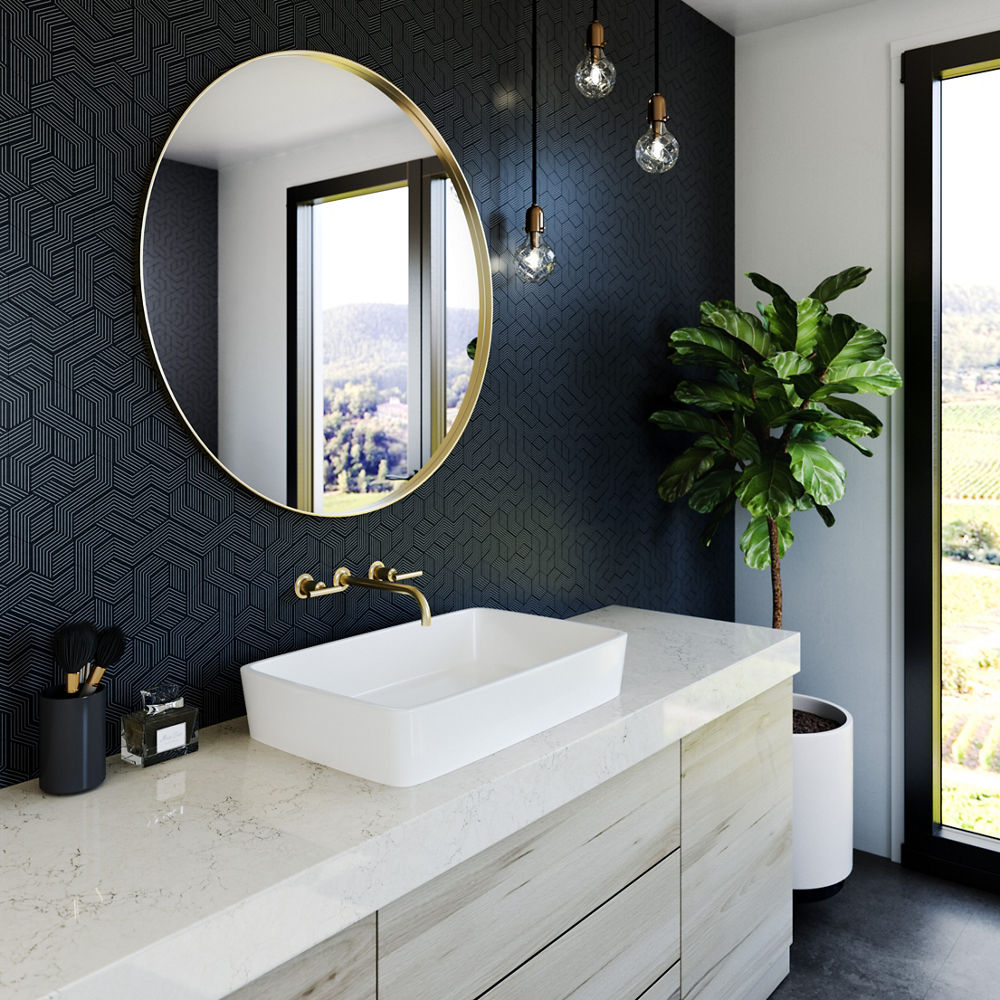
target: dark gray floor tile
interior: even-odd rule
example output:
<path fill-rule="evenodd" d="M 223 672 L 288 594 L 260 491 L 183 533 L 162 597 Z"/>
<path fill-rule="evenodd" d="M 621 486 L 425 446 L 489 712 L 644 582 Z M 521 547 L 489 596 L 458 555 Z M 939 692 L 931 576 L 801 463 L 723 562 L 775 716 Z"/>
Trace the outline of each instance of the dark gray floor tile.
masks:
<path fill-rule="evenodd" d="M 996 1000 L 1000 995 L 1000 897 L 905 869 L 883 858 L 856 852 L 854 872 L 840 893 L 824 901 L 795 905 L 790 975 L 772 996 L 774 1000 L 958 1000 Z"/>
<path fill-rule="evenodd" d="M 954 995 L 972 996 L 985 995 L 992 997 L 1000 996 L 1000 898 L 994 897 L 988 904 L 979 907 L 960 936 L 937 977 L 938 982 L 951 990 Z"/>
<path fill-rule="evenodd" d="M 930 984 L 928 991 L 925 995 L 924 1000 L 996 1000 L 997 991 L 987 993 L 981 992 L 973 992 L 963 987 L 958 987 L 938 981 Z"/>

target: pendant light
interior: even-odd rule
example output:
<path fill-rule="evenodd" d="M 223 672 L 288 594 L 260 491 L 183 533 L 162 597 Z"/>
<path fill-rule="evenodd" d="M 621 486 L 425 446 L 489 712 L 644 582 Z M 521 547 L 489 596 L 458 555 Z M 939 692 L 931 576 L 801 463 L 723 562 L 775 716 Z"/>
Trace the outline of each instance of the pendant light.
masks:
<path fill-rule="evenodd" d="M 537 11 L 537 0 L 532 0 L 532 79 L 532 203 L 526 213 L 525 238 L 518 247 L 514 256 L 516 272 L 525 281 L 539 283 L 545 280 L 554 270 L 556 262 L 555 252 L 544 238 L 544 220 L 542 210 L 537 203 Z"/>
<path fill-rule="evenodd" d="M 659 91 L 660 0 L 654 0 L 654 92 L 648 100 L 647 115 L 648 128 L 636 143 L 635 156 L 640 168 L 649 173 L 663 173 L 671 169 L 677 161 L 679 154 L 679 146 L 677 140 L 666 128 L 667 116 L 665 99 Z"/>
<path fill-rule="evenodd" d="M 586 39 L 587 50 L 584 57 L 576 67 L 574 80 L 576 86 L 583 96 L 590 99 L 599 99 L 610 93 L 614 86 L 616 77 L 615 66 L 604 56 L 604 27 L 598 19 L 597 2 L 593 2 L 593 20 L 588 29 Z"/>

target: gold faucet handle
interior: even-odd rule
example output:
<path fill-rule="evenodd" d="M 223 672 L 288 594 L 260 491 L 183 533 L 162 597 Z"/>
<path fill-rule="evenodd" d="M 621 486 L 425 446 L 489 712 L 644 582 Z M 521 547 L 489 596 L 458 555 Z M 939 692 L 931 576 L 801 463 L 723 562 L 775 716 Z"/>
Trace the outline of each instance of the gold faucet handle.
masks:
<path fill-rule="evenodd" d="M 387 578 L 391 582 L 396 582 L 420 577 L 423 575 L 423 571 L 414 571 L 402 574 L 395 569 L 389 569 Z"/>
<path fill-rule="evenodd" d="M 347 584 L 340 575 L 349 575 L 349 570 L 341 566 L 335 573 L 332 585 L 328 585 L 321 581 L 315 580 L 309 573 L 303 573 L 296 579 L 293 589 L 296 596 L 301 599 L 305 599 L 331 593 L 338 593 L 347 589 Z"/>
<path fill-rule="evenodd" d="M 394 568 L 387 568 L 382 560 L 376 560 L 370 566 L 368 575 L 370 580 L 375 580 L 391 582 L 396 582 L 404 580 L 417 578 L 423 575 L 423 571 L 417 571 L 401 574 Z"/>

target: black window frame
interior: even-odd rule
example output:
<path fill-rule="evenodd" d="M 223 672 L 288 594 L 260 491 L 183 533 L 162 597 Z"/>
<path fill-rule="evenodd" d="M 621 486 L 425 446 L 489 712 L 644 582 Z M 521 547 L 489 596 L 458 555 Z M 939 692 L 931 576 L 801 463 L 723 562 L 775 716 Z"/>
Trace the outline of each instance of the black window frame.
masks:
<path fill-rule="evenodd" d="M 949 77 L 1000 67 L 1000 31 L 907 50 L 902 57 L 902 80 L 904 87 L 904 401 L 904 836 L 902 864 L 922 871 L 1000 891 L 1000 839 L 943 826 L 940 820 L 941 734 L 940 730 L 941 402 L 940 335 L 941 331 L 940 258 L 941 81 Z"/>

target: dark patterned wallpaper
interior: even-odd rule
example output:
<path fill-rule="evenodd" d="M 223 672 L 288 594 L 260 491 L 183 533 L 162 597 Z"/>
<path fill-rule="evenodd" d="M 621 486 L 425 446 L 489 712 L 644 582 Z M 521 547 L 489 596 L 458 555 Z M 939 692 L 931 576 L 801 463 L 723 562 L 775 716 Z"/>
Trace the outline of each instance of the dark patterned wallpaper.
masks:
<path fill-rule="evenodd" d="M 207 447 L 218 452 L 218 170 L 164 158 L 160 166 L 149 200 L 141 263 L 146 310 L 159 361 L 180 408 Z"/>
<path fill-rule="evenodd" d="M 733 39 L 678 2 L 667 2 L 661 77 L 681 151 L 679 165 L 666 177 L 645 176 L 632 160 L 652 79 L 651 4 L 623 3 L 608 9 L 608 53 L 620 72 L 615 92 L 599 104 L 586 103 L 569 82 L 582 50 L 590 4 L 545 0 L 540 6 L 540 199 L 560 269 L 539 288 L 509 278 L 509 254 L 530 199 L 528 32 L 507 0 L 148 0 L 120 1 L 16 0 L 0 13 L 4 48 L 0 126 L 0 310 L 0 498 L 0 783 L 16 782 L 37 773 L 37 691 L 56 679 L 50 639 L 58 625 L 83 618 L 123 627 L 131 645 L 109 680 L 108 748 L 116 747 L 118 717 L 135 706 L 140 685 L 167 678 L 179 681 L 208 724 L 243 713 L 238 667 L 248 660 L 409 619 L 412 603 L 363 591 L 303 603 L 291 594 L 298 572 L 328 573 L 341 563 L 363 571 L 373 558 L 426 572 L 421 582 L 435 613 L 482 604 L 566 617 L 610 602 L 729 619 L 733 602 L 731 530 L 704 551 L 697 515 L 661 504 L 654 488 L 668 445 L 647 421 L 672 376 L 661 349 L 666 331 L 693 318 L 698 300 L 731 293 L 733 255 Z M 191 439 L 171 404 L 148 354 L 134 299 L 138 221 L 152 164 L 179 114 L 204 86 L 242 59 L 285 48 L 316 48 L 352 57 L 404 88 L 435 122 L 466 172 L 495 254 L 493 348 L 481 399 L 463 440 L 428 485 L 388 508 L 361 517 L 327 520 L 280 510 L 231 481 Z"/>

